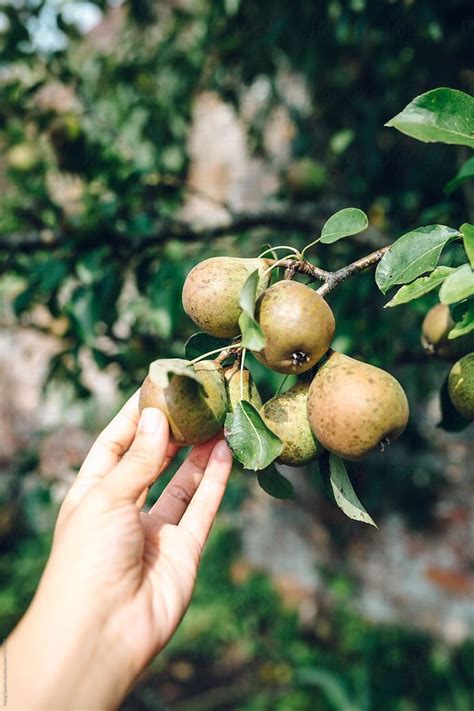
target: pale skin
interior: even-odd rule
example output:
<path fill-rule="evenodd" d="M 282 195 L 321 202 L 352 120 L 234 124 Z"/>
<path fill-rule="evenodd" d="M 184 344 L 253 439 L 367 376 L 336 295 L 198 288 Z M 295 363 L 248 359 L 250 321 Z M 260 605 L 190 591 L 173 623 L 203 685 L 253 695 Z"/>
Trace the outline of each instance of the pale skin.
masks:
<path fill-rule="evenodd" d="M 54 534 L 52 550 L 38 589 L 27 612 L 6 642 L 8 666 L 7 687 L 7 708 L 35 711 L 103 710 L 116 708 L 149 662 L 167 643 L 179 624 L 190 602 L 202 551 L 222 498 L 232 465 L 232 454 L 219 435 L 209 442 L 194 447 L 151 510 L 142 511 L 148 490 L 176 453 L 176 448 L 170 445 L 167 419 L 158 409 L 146 408 L 139 420 L 138 397 L 136 393 L 98 438 L 88 455 L 60 510 Z"/>

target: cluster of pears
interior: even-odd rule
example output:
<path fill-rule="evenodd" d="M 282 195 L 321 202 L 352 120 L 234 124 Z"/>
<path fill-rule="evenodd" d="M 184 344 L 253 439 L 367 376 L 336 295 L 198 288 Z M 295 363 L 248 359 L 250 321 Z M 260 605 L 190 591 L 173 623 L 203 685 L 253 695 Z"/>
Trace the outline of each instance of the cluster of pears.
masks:
<path fill-rule="evenodd" d="M 331 309 L 322 296 L 308 286 L 287 279 L 270 285 L 270 263 L 262 258 L 214 257 L 201 262 L 189 274 L 183 287 L 183 305 L 186 312 L 204 332 L 217 338 L 232 339 L 240 335 L 239 320 L 241 313 L 239 298 L 248 276 L 258 270 L 255 317 L 265 338 L 264 348 L 252 354 L 265 366 L 279 373 L 301 376 L 290 389 L 263 404 L 249 372 L 234 365 L 225 369 L 215 361 L 202 360 L 195 363 L 178 359 L 153 362 L 141 390 L 140 407 L 154 406 L 164 410 L 169 420 L 172 437 L 178 444 L 192 444 L 207 440 L 219 431 L 228 412 L 242 399 L 249 401 L 259 412 L 263 420 L 284 444 L 278 461 L 294 467 L 314 461 L 325 449 L 346 459 L 358 460 L 380 445 L 397 437 L 405 428 L 408 418 L 408 402 L 401 385 L 387 372 L 329 349 L 336 329 Z"/>
<path fill-rule="evenodd" d="M 450 399 L 455 408 L 466 420 L 474 421 L 474 330 L 454 339 L 449 339 L 448 335 L 455 325 L 450 312 L 449 306 L 441 303 L 432 307 L 427 313 L 422 323 L 421 336 L 421 342 L 427 354 L 451 362 L 455 361 L 448 375 L 448 391 Z"/>

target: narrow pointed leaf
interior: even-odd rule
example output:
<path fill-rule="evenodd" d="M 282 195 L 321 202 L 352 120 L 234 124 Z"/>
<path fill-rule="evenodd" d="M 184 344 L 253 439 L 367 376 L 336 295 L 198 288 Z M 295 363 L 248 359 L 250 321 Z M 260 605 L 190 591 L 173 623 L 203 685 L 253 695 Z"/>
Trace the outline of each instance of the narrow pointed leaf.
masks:
<path fill-rule="evenodd" d="M 258 472 L 257 476 L 259 485 L 263 490 L 274 498 L 283 499 L 288 499 L 294 497 L 294 488 L 292 484 L 288 479 L 278 472 L 274 465 Z"/>
<path fill-rule="evenodd" d="M 345 467 L 343 460 L 335 455 L 331 454 L 329 459 L 330 475 L 331 484 L 335 498 L 337 504 L 341 509 L 349 518 L 369 524 L 377 528 L 376 524 L 364 508 L 357 496 L 353 488 Z"/>
<path fill-rule="evenodd" d="M 458 231 L 443 225 L 430 225 L 416 229 L 405 234 L 395 241 L 377 266 L 375 278 L 377 284 L 382 293 L 386 293 L 390 288 L 398 284 L 407 284 L 422 275 L 432 271 L 436 267 L 444 246 L 451 240 L 460 235 Z"/>
<path fill-rule="evenodd" d="M 444 192 L 447 194 L 453 193 L 452 192 L 465 182 L 471 179 L 474 179 L 474 155 L 463 164 L 458 172 L 455 177 L 450 180 L 444 187 Z"/>
<path fill-rule="evenodd" d="M 474 148 L 474 97 L 461 91 L 449 88 L 437 88 L 417 97 L 398 114 L 388 122 L 385 126 L 393 127 L 405 134 L 424 142 L 440 142 L 449 144 L 466 145 Z"/>
<path fill-rule="evenodd" d="M 362 232 L 368 227 L 368 219 L 366 214 L 361 210 L 357 208 L 344 208 L 331 216 L 324 225 L 322 229 L 320 241 L 325 244 L 332 243 L 342 238 Z"/>
<path fill-rule="evenodd" d="M 203 332 L 199 332 L 192 335 L 185 344 L 185 354 L 187 359 L 192 360 L 219 348 L 226 346 L 226 341 L 207 334 Z"/>
<path fill-rule="evenodd" d="M 255 351 L 261 351 L 265 344 L 265 339 L 260 327 L 255 318 L 255 306 L 258 283 L 259 283 L 259 271 L 255 270 L 248 277 L 243 286 L 240 294 L 239 303 L 242 309 L 242 313 L 239 318 L 239 325 L 242 335 L 242 339 L 241 343 L 242 347 Z"/>
<path fill-rule="evenodd" d="M 445 304 L 453 304 L 468 298 L 474 294 L 474 273 L 469 264 L 466 263 L 457 268 L 444 282 L 440 290 L 440 301 Z"/>
<path fill-rule="evenodd" d="M 281 441 L 265 424 L 258 411 L 250 402 L 243 400 L 236 404 L 233 411 L 227 414 L 224 430 L 226 439 L 236 458 L 243 464 L 244 468 L 254 470 L 262 470 L 269 466 L 281 453 L 283 446 Z"/>
<path fill-rule="evenodd" d="M 413 282 L 403 286 L 398 290 L 394 296 L 384 307 L 392 307 L 407 303 L 428 293 L 441 285 L 444 281 L 454 270 L 454 268 L 440 266 L 435 268 L 433 272 L 428 276 L 424 277 L 420 277 Z"/>
<path fill-rule="evenodd" d="M 460 230 L 463 236 L 463 242 L 464 246 L 471 268 L 474 269 L 474 225 L 468 223 L 464 223 L 460 228 Z"/>

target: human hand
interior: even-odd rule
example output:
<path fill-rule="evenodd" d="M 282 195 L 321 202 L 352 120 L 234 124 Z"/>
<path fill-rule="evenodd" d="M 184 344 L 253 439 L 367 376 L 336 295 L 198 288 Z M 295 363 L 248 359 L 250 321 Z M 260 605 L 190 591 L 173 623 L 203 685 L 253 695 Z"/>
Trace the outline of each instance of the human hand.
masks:
<path fill-rule="evenodd" d="M 202 550 L 223 495 L 232 464 L 232 456 L 225 442 L 216 438 L 194 448 L 149 512 L 141 511 L 148 489 L 176 453 L 176 447 L 170 447 L 167 418 L 157 409 L 145 409 L 138 425 L 138 398 L 135 394 L 95 442 L 61 508 L 56 526 L 51 554 L 32 605 L 8 641 L 10 687 L 8 704 L 11 708 L 92 709 L 115 708 L 148 662 L 168 642 L 189 605 Z"/>

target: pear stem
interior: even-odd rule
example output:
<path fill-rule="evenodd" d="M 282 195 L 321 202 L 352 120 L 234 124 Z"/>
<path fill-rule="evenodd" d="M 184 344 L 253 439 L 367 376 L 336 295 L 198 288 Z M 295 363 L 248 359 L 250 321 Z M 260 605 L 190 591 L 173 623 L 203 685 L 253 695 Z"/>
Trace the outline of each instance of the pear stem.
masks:
<path fill-rule="evenodd" d="M 243 400 L 244 396 L 243 378 L 244 362 L 245 362 L 246 348 L 243 348 L 241 352 L 240 367 L 240 399 Z"/>
<path fill-rule="evenodd" d="M 289 376 L 289 374 L 286 374 L 281 381 L 278 387 L 274 397 L 275 397 L 280 394 L 280 393 L 286 382 Z"/>
<path fill-rule="evenodd" d="M 208 357 L 217 353 L 221 353 L 226 350 L 230 350 L 230 348 L 228 345 L 217 349 L 215 349 L 191 360 L 190 363 L 193 364 Z"/>

